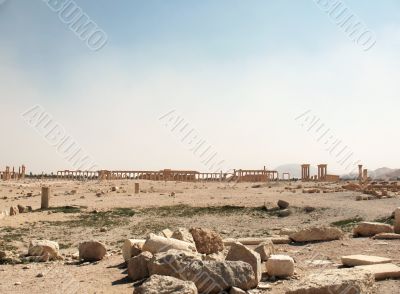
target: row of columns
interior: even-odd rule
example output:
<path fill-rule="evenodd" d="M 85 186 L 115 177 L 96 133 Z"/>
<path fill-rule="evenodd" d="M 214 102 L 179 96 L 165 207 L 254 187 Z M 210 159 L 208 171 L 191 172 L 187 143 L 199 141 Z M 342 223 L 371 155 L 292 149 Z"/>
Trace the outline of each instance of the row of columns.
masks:
<path fill-rule="evenodd" d="M 322 181 L 326 179 L 327 173 L 327 164 L 321 164 L 319 165 L 318 166 L 318 180 Z"/>
<path fill-rule="evenodd" d="M 314 180 L 319 180 L 321 181 L 326 180 L 327 176 L 327 164 L 319 164 L 318 167 L 318 174 L 319 175 L 310 177 L 310 164 L 302 164 L 301 167 L 301 178 L 303 181 Z"/>

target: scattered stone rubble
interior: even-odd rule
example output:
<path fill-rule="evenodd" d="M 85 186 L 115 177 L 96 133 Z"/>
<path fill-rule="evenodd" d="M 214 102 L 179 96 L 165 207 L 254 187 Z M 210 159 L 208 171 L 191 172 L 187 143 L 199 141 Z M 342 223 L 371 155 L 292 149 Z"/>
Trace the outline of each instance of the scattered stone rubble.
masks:
<path fill-rule="evenodd" d="M 134 282 L 141 281 L 135 288 L 134 293 L 176 293 L 180 294 L 201 293 L 219 293 L 224 290 L 228 293 L 251 293 L 246 291 L 253 289 L 271 289 L 270 285 L 263 282 L 273 279 L 299 279 L 294 286 L 287 290 L 286 294 L 343 293 L 372 293 L 372 287 L 375 280 L 400 278 L 400 267 L 392 263 L 392 259 L 378 256 L 357 255 L 341 256 L 343 268 L 327 269 L 309 274 L 303 277 L 296 276 L 296 264 L 292 256 L 277 254 L 276 245 L 294 242 L 325 242 L 342 239 L 345 233 L 338 228 L 321 226 L 302 229 L 282 229 L 282 235 L 265 238 L 248 238 L 223 240 L 217 232 L 204 228 L 178 228 L 173 231 L 166 229 L 158 234 L 149 234 L 146 240 L 134 239 L 125 240 L 122 247 L 122 258 L 126 262 L 128 278 Z M 57 242 L 47 240 L 31 240 L 26 256 L 17 256 L 9 251 L 0 251 L 0 263 L 19 263 L 24 261 L 43 262 L 62 260 Z M 399 239 L 400 207 L 394 211 L 394 226 L 387 224 L 368 222 L 360 222 L 353 230 L 354 237 L 373 237 L 377 239 Z M 102 260 L 107 254 L 106 246 L 100 242 L 93 240 L 80 243 L 78 248 L 79 254 L 76 258 L 81 262 L 94 262 Z M 17 206 L 18 213 L 25 210 Z M 281 210 L 286 205 L 281 203 Z"/>

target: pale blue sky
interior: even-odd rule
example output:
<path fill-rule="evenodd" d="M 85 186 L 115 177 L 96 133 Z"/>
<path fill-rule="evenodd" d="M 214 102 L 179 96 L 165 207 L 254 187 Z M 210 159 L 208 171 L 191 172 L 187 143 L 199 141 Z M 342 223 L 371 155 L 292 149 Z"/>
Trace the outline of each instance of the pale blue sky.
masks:
<path fill-rule="evenodd" d="M 328 163 L 334 172 L 345 172 L 314 138 L 295 122 L 295 116 L 309 109 L 319 116 L 354 152 L 371 169 L 383 166 L 400 167 L 399 147 L 397 132 L 399 101 L 400 1 L 343 1 L 377 35 L 377 44 L 369 51 L 365 52 L 348 38 L 312 0 L 292 1 L 244 0 L 172 0 L 112 1 L 100 0 L 74 1 L 108 34 L 108 45 L 96 52 L 91 51 L 42 0 L 8 0 L 0 6 L 0 120 L 2 139 L 0 146 L 0 168 L 7 164 L 25 164 L 33 171 L 51 171 L 72 167 L 36 132 L 23 121 L 20 114 L 35 104 L 43 106 L 104 169 L 138 169 L 185 168 L 205 170 L 201 160 L 187 150 L 184 145 L 159 122 L 158 117 L 175 108 L 221 156 L 232 167 L 246 168 L 273 167 L 288 163 Z"/>

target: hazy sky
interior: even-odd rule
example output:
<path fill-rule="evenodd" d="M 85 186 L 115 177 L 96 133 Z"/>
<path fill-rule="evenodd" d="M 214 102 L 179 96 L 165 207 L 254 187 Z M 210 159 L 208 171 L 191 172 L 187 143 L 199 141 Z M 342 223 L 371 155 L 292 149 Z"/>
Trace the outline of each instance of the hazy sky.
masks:
<path fill-rule="evenodd" d="M 276 0 L 141 0 L 87 0 L 74 2 L 108 35 L 108 43 L 98 51 L 92 51 L 42 0 L 0 0 L 0 166 L 25 164 L 33 172 L 74 169 L 74 165 L 38 131 L 27 123 L 22 114 L 36 105 L 46 110 L 74 141 L 103 169 L 159 169 L 166 168 L 207 170 L 203 159 L 189 149 L 177 132 L 159 118 L 174 110 L 218 156 L 226 168 L 261 168 L 265 165 L 271 168 L 288 163 L 327 163 L 331 172 L 347 171 L 314 135 L 295 118 L 307 111 L 318 117 L 330 134 L 354 152 L 353 159 L 360 160 L 370 169 L 386 166 L 400 168 L 398 122 L 400 83 L 400 2 L 395 0 L 367 1 L 342 1 L 376 36 L 376 43 L 368 52 L 352 41 L 313 0 L 292 1 Z"/>

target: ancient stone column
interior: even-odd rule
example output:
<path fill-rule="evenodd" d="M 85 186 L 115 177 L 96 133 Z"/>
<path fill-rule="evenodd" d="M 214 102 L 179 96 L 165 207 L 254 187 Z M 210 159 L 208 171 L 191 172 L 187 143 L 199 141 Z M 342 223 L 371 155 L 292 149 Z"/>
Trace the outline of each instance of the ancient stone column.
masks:
<path fill-rule="evenodd" d="M 140 191 L 139 187 L 139 183 L 135 183 L 135 194 L 138 194 Z"/>
<path fill-rule="evenodd" d="M 400 234 L 400 207 L 396 208 L 395 212 L 395 216 L 394 229 L 395 233 Z"/>
<path fill-rule="evenodd" d="M 41 209 L 48 209 L 49 207 L 50 194 L 51 192 L 50 187 L 42 187 L 41 200 Z"/>
<path fill-rule="evenodd" d="M 359 170 L 359 174 L 358 179 L 360 181 L 362 181 L 363 177 L 363 165 L 358 165 Z"/>
<path fill-rule="evenodd" d="M 364 169 L 363 172 L 363 181 L 367 181 L 368 179 L 368 169 Z"/>

